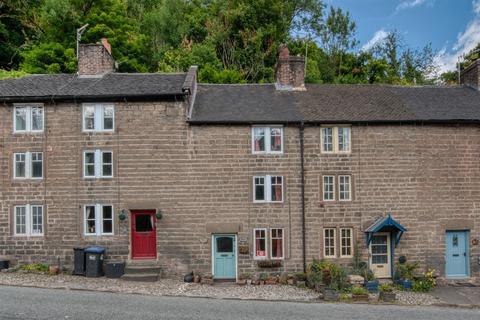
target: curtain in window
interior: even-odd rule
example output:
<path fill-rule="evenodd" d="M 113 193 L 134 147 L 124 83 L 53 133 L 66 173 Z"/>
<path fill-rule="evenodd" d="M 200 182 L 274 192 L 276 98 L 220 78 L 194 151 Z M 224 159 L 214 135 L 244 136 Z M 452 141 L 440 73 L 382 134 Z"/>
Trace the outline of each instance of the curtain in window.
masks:
<path fill-rule="evenodd" d="M 256 256 L 262 257 L 266 256 L 266 253 L 262 245 L 262 241 L 265 239 L 256 239 Z"/>
<path fill-rule="evenodd" d="M 277 201 L 281 201 L 282 199 L 282 190 L 281 185 L 275 185 L 274 188 L 275 199 L 273 200 Z"/>

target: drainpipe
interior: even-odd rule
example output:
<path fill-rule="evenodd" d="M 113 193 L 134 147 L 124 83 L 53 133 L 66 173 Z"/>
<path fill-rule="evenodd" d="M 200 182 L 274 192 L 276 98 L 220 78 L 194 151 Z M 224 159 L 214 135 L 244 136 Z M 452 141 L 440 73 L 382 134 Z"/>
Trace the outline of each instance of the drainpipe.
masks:
<path fill-rule="evenodd" d="M 302 243 L 303 265 L 303 272 L 305 273 L 307 268 L 306 257 L 306 235 L 305 212 L 305 183 L 304 160 L 304 122 L 302 121 L 299 128 L 300 138 L 300 148 L 301 170 L 301 200 L 302 206 L 301 210 L 302 216 Z"/>

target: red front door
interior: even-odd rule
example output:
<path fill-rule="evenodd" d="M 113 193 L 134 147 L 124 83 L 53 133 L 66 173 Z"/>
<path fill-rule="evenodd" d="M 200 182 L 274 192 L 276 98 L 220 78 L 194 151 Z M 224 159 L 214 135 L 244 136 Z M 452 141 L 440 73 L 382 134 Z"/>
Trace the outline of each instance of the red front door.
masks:
<path fill-rule="evenodd" d="M 156 219 L 154 210 L 135 210 L 131 212 L 131 230 L 132 259 L 147 259 L 156 258 Z"/>

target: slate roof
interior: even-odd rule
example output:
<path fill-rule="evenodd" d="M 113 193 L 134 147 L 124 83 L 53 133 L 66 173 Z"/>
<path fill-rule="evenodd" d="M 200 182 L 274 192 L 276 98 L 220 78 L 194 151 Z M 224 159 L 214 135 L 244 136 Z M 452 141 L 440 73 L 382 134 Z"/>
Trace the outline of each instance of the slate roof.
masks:
<path fill-rule="evenodd" d="M 159 97 L 182 95 L 185 93 L 182 90 L 186 75 L 186 73 L 171 74 L 153 73 L 148 74 L 136 73 L 111 73 L 100 77 L 84 77 L 71 74 L 34 75 L 13 79 L 9 79 L 0 81 L 0 101 L 31 101 L 54 100 L 69 100 L 73 99 L 84 100 L 92 99 L 96 100 L 103 99 L 152 99 Z"/>
<path fill-rule="evenodd" d="M 274 84 L 256 85 L 215 85 L 203 84 L 198 86 L 198 91 L 190 123 L 284 123 L 302 121 L 316 123 L 395 122 L 480 122 L 480 92 L 471 88 L 460 86 L 446 87 L 424 86 L 356 85 L 306 85 L 307 91 L 276 91 Z"/>

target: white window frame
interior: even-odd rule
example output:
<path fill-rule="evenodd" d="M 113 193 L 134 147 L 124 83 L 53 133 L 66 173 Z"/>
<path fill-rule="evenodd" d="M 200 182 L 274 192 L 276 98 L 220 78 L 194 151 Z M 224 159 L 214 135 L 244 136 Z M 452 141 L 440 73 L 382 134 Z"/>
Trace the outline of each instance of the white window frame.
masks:
<path fill-rule="evenodd" d="M 284 199 L 284 186 L 285 188 L 284 176 L 280 175 L 267 175 L 263 176 L 253 176 L 253 202 L 256 203 L 283 203 Z M 282 189 L 282 200 L 280 201 L 272 201 L 272 197 L 271 186 L 272 188 L 271 179 L 273 177 L 279 177 L 283 180 L 281 185 Z M 264 178 L 264 200 L 256 200 L 256 193 L 255 186 L 256 188 L 255 179 L 257 178 Z"/>
<path fill-rule="evenodd" d="M 111 150 L 106 150 L 97 149 L 93 150 L 83 150 L 83 168 L 82 166 L 83 173 L 83 178 L 88 179 L 113 178 L 114 174 L 114 170 L 113 151 Z M 111 153 L 111 158 L 112 162 L 110 163 L 112 167 L 111 175 L 103 175 L 103 153 Z M 86 175 L 86 153 L 94 153 L 94 175 Z"/>
<path fill-rule="evenodd" d="M 323 175 L 322 178 L 322 201 L 326 201 L 332 202 L 330 201 L 335 201 L 336 197 L 335 194 L 336 188 L 335 184 L 336 186 L 335 180 L 336 180 L 334 175 Z M 325 186 L 326 186 L 325 182 L 325 178 L 331 178 L 333 190 L 332 189 L 333 198 L 331 199 L 326 199 L 325 196 L 325 190 L 326 190 Z"/>
<path fill-rule="evenodd" d="M 353 228 L 349 228 L 347 227 L 343 228 L 340 228 L 340 257 L 345 258 L 349 258 L 353 257 L 354 252 L 353 239 Z M 343 248 L 345 247 L 343 244 L 343 239 L 349 239 L 350 253 L 349 255 L 344 255 L 343 252 Z M 349 230 L 350 234 L 350 237 L 348 238 L 343 236 L 343 231 L 345 230 Z"/>
<path fill-rule="evenodd" d="M 351 127 L 349 126 L 339 126 L 335 128 L 336 134 L 335 136 L 337 140 L 335 145 L 337 149 L 337 153 L 341 153 L 339 154 L 345 153 L 347 154 L 351 152 Z M 346 150 L 340 150 L 340 143 L 339 134 L 340 130 L 338 129 L 342 129 L 342 131 L 345 129 L 347 129 L 348 133 L 348 139 L 346 140 L 347 142 L 348 149 Z M 344 144 L 345 146 L 345 141 Z"/>
<path fill-rule="evenodd" d="M 321 153 L 330 154 L 336 153 L 335 152 L 335 128 L 330 126 L 322 126 L 320 129 L 320 133 L 321 149 Z M 331 129 L 332 131 L 332 150 L 330 151 L 325 150 L 324 141 L 324 129 Z"/>
<path fill-rule="evenodd" d="M 40 237 L 44 236 L 45 219 L 45 215 L 44 206 L 34 204 L 32 205 L 28 204 L 23 205 L 15 205 L 13 211 L 13 220 L 14 236 Z M 41 208 L 42 212 L 42 233 L 33 233 L 33 208 Z M 17 233 L 17 208 L 25 208 L 25 233 Z"/>
<path fill-rule="evenodd" d="M 115 108 L 114 104 L 108 103 L 84 103 L 82 106 L 82 132 L 115 132 Z M 87 107 L 94 107 L 94 129 L 87 129 L 85 125 L 86 125 L 85 116 L 85 111 Z M 104 129 L 104 109 L 108 107 L 113 108 L 112 129 Z"/>
<path fill-rule="evenodd" d="M 285 257 L 285 232 L 284 228 L 271 228 L 270 231 L 270 254 L 270 258 L 273 260 L 283 260 Z M 282 256 L 280 257 L 273 257 L 273 239 L 274 241 L 273 234 L 273 230 L 282 230 Z M 277 236 L 275 239 L 279 239 Z"/>
<path fill-rule="evenodd" d="M 42 180 L 44 176 L 44 156 L 43 152 L 39 152 L 33 151 L 35 152 L 18 152 L 13 154 L 13 176 L 15 180 Z M 38 154 L 42 154 L 42 176 L 40 177 L 32 177 L 33 168 L 32 155 L 33 153 Z M 17 176 L 16 167 L 16 162 L 17 164 L 16 157 L 18 155 L 24 155 L 25 157 L 25 177 L 21 177 Z"/>
<path fill-rule="evenodd" d="M 336 256 L 337 245 L 336 234 L 336 228 L 326 227 L 328 228 L 323 228 L 323 256 L 326 258 L 335 258 Z M 325 232 L 328 230 L 333 230 L 333 255 L 327 255 L 326 252 L 326 247 L 327 249 L 326 242 L 326 236 Z M 328 247 L 331 248 L 331 246 Z"/>
<path fill-rule="evenodd" d="M 252 126 L 251 131 L 251 144 L 252 154 L 283 154 L 284 146 L 284 130 L 283 126 L 279 125 L 271 125 L 267 126 Z M 262 128 L 265 130 L 265 151 L 256 151 L 255 148 L 255 129 Z M 271 129 L 275 129 L 280 129 L 281 133 L 281 150 L 279 151 L 272 151 L 271 148 Z"/>
<path fill-rule="evenodd" d="M 268 259 L 268 252 L 269 254 L 268 247 L 268 229 L 266 228 L 254 228 L 253 231 L 253 256 L 254 260 L 264 260 Z M 265 256 L 257 256 L 257 252 L 256 239 L 257 241 L 256 235 L 256 231 L 264 231 L 265 237 L 264 236 L 265 244 Z"/>
<path fill-rule="evenodd" d="M 338 200 L 340 201 L 347 202 L 352 200 L 352 179 L 350 175 L 339 175 L 338 178 Z M 341 178 L 348 178 L 348 193 L 349 197 L 344 199 L 341 198 Z M 344 180 L 345 182 L 345 179 Z"/>
<path fill-rule="evenodd" d="M 87 204 L 83 206 L 83 216 L 84 236 L 111 236 L 115 234 L 114 229 L 115 231 L 115 218 L 114 220 L 115 215 L 114 206 L 111 204 Z M 111 217 L 112 225 L 112 232 L 108 233 L 103 232 L 103 207 L 108 206 L 112 208 L 112 219 Z M 87 212 L 87 207 L 95 207 L 95 233 L 88 233 Z"/>
<path fill-rule="evenodd" d="M 13 118 L 13 133 L 40 133 L 44 132 L 45 124 L 45 109 L 43 104 L 20 104 L 14 105 Z M 42 130 L 36 130 L 32 129 L 33 123 L 33 109 L 42 109 Z M 21 130 L 17 129 L 16 124 L 16 117 L 17 109 L 26 109 L 25 129 Z"/>
<path fill-rule="evenodd" d="M 347 154 L 351 153 L 351 139 L 352 133 L 351 126 L 345 125 L 330 126 L 324 125 L 326 126 L 321 126 L 320 130 L 321 152 L 321 153 L 326 154 Z M 348 129 L 349 134 L 348 135 L 348 150 L 342 151 L 339 150 L 339 137 L 338 139 L 339 128 L 344 129 Z M 324 136 L 323 129 L 325 129 L 326 128 L 331 128 L 332 130 L 332 151 L 326 151 L 324 147 Z"/>

